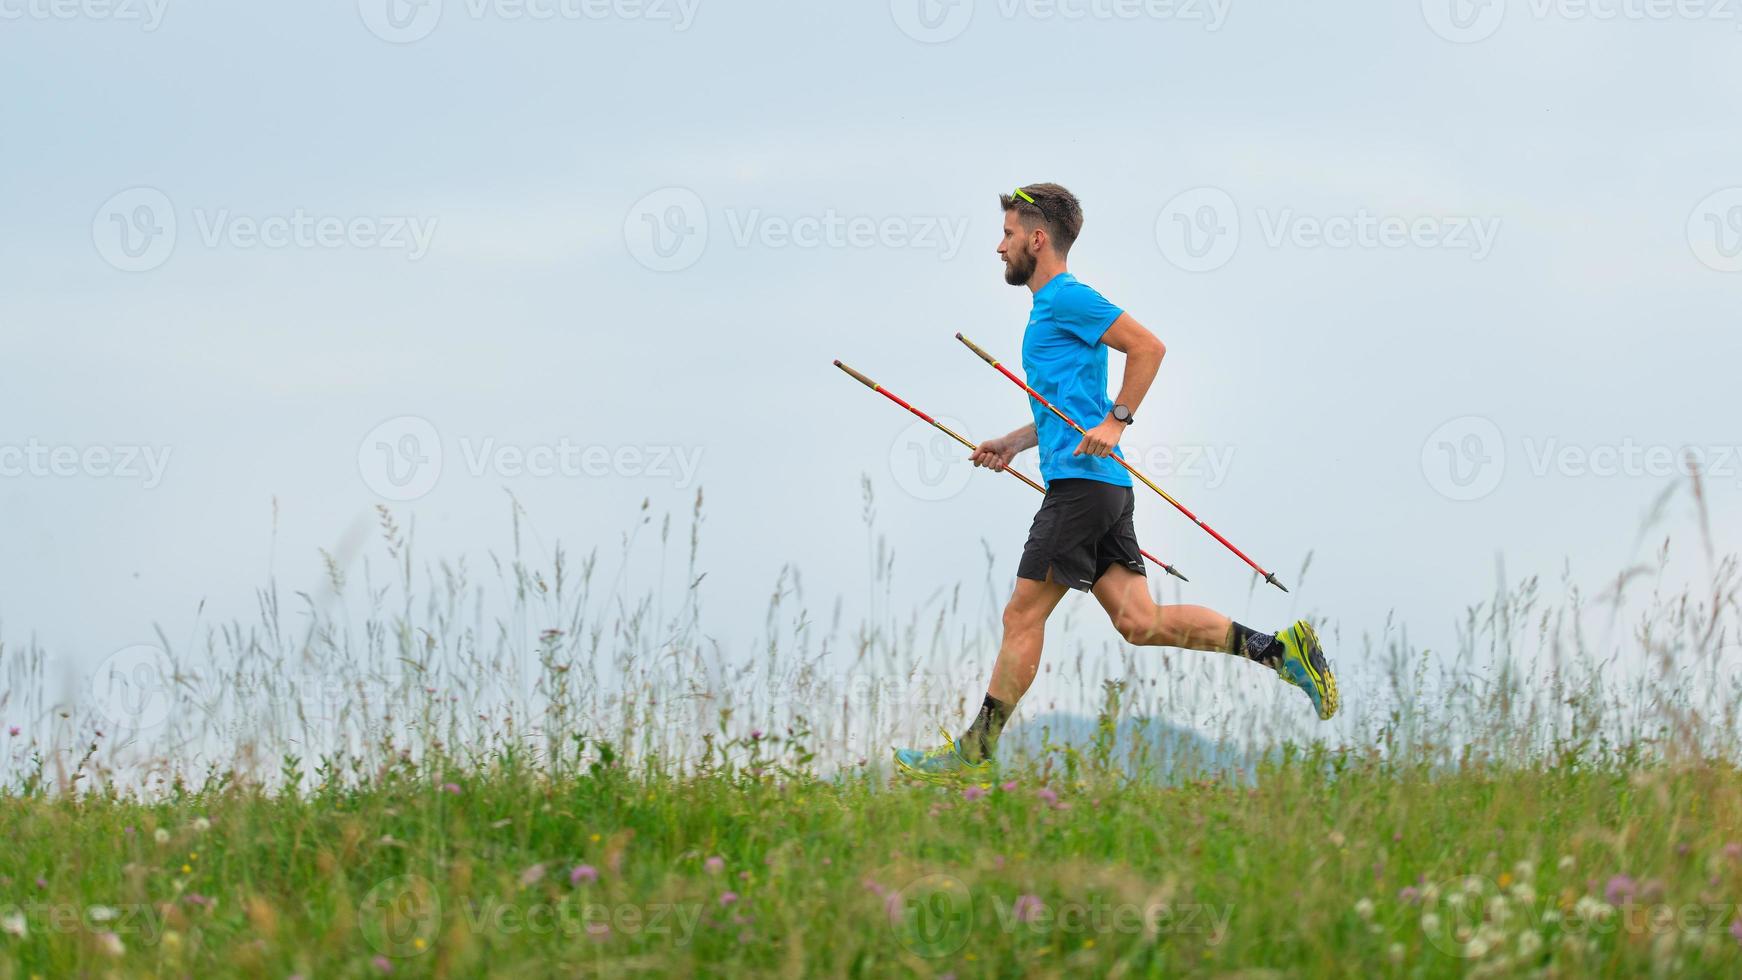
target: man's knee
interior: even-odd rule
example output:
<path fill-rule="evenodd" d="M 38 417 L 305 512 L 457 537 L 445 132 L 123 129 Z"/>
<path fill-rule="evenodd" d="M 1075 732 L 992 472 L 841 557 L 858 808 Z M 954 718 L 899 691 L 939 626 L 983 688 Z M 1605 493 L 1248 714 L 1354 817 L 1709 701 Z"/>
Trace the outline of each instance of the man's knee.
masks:
<path fill-rule="evenodd" d="M 1166 623 L 1160 613 L 1160 608 L 1151 602 L 1132 602 L 1109 611 L 1113 626 L 1126 642 L 1133 645 L 1168 645 Z"/>
<path fill-rule="evenodd" d="M 1113 624 L 1116 630 L 1127 643 L 1134 645 L 1148 645 L 1154 643 L 1158 636 L 1158 624 L 1155 617 L 1136 610 L 1125 610 L 1113 616 Z"/>

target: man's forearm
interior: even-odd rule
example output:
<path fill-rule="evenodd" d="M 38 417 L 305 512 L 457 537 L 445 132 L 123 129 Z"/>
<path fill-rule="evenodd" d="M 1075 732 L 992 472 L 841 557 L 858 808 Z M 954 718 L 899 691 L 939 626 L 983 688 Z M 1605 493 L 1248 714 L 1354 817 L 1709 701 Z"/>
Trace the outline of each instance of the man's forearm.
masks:
<path fill-rule="evenodd" d="M 1126 354 L 1123 381 L 1115 404 L 1125 405 L 1135 416 L 1140 405 L 1153 383 L 1165 354 L 1165 348 L 1158 343 L 1152 347 L 1148 346 L 1134 349 Z"/>
<path fill-rule="evenodd" d="M 1031 423 L 1008 434 L 1005 438 L 1013 443 L 1018 453 L 1038 446 L 1038 440 L 1036 426 Z"/>

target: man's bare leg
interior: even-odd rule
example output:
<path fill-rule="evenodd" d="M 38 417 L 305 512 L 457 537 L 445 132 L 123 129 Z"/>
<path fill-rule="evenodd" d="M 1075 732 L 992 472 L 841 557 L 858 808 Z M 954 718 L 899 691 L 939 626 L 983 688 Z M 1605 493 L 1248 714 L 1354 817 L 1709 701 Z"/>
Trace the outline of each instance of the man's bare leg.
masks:
<path fill-rule="evenodd" d="M 1147 578 L 1115 563 L 1095 584 L 1092 591 L 1123 638 L 1133 645 L 1164 646 L 1212 652 L 1235 653 L 1236 646 L 1246 647 L 1240 654 L 1274 668 L 1283 650 L 1269 635 L 1239 628 L 1227 616 L 1206 607 L 1193 605 L 1157 605 L 1149 594 Z"/>
<path fill-rule="evenodd" d="M 1116 563 L 1094 584 L 1093 591 L 1122 637 L 1133 645 L 1167 646 L 1230 653 L 1272 668 L 1285 681 L 1304 691 L 1321 719 L 1327 720 L 1337 713 L 1339 702 L 1336 680 L 1313 627 L 1304 620 L 1275 635 L 1253 630 L 1201 606 L 1157 605 L 1149 594 L 1146 577 Z"/>
<path fill-rule="evenodd" d="M 1003 638 L 987 692 L 998 700 L 1014 705 L 1020 700 L 1033 683 L 1041 659 L 1046 621 L 1068 590 L 1068 586 L 1052 581 L 1050 574 L 1046 582 L 1017 578 L 1014 592 L 1003 613 Z"/>
<path fill-rule="evenodd" d="M 983 703 L 974 721 L 957 744 L 962 757 L 974 763 L 990 755 L 1009 717 L 1036 677 L 1042 654 L 1046 621 L 1068 590 L 1067 586 L 1053 581 L 1050 570 L 1046 582 L 1020 578 L 1003 615 L 1003 634 L 999 653 Z"/>

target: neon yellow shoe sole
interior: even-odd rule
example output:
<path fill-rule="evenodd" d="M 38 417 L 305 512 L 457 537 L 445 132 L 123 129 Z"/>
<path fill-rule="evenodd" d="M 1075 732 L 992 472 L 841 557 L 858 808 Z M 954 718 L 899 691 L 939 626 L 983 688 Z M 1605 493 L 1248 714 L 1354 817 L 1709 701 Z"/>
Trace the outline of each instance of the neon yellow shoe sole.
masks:
<path fill-rule="evenodd" d="M 1277 634 L 1286 651 L 1278 672 L 1281 678 L 1306 692 L 1321 720 L 1328 720 L 1336 714 L 1340 706 L 1336 678 L 1329 664 L 1314 628 L 1304 620 Z"/>
<path fill-rule="evenodd" d="M 907 775 L 925 781 L 940 784 L 970 783 L 989 785 L 996 772 L 995 764 L 989 759 L 974 763 L 963 757 L 946 731 L 940 730 L 945 742 L 943 746 L 929 750 L 909 749 L 894 749 L 893 754 L 897 769 Z"/>

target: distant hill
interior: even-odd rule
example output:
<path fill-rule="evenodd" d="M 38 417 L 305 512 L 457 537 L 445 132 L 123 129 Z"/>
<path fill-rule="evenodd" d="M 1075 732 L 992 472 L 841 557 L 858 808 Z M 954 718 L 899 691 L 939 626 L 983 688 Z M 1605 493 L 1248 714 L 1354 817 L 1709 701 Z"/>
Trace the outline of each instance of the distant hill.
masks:
<path fill-rule="evenodd" d="M 1112 758 L 1127 771 L 1142 769 L 1162 776 L 1165 782 L 1254 767 L 1259 756 L 1242 748 L 1210 738 L 1190 728 L 1157 719 L 1125 718 L 1118 723 Z M 1097 719 L 1072 713 L 1053 712 L 1025 719 L 1010 728 L 1001 744 L 1003 758 L 1013 761 L 1022 756 L 1039 757 L 1045 745 L 1074 747 L 1082 753 L 1092 748 L 1097 731 Z"/>

